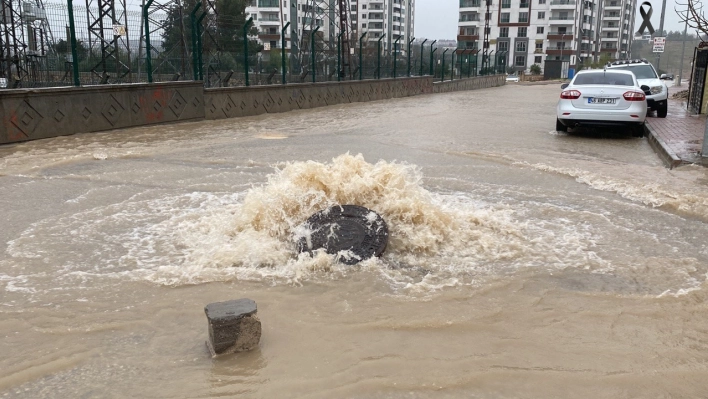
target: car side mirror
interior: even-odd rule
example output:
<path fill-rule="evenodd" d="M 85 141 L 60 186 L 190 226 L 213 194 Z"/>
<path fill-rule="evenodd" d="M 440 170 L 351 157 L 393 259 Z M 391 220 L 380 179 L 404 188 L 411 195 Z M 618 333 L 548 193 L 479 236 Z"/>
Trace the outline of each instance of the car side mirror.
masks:
<path fill-rule="evenodd" d="M 567 83 L 565 83 L 561 85 L 561 89 L 565 89 L 570 85 Z"/>
<path fill-rule="evenodd" d="M 644 93 L 648 95 L 651 94 L 651 90 L 649 86 L 645 85 L 641 85 L 640 88 L 640 89 L 644 91 Z"/>

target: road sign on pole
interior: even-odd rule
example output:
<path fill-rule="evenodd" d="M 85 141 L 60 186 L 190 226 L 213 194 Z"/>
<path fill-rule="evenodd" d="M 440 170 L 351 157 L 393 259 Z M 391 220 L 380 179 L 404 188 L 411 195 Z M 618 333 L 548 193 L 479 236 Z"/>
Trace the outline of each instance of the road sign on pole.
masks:
<path fill-rule="evenodd" d="M 666 38 L 664 37 L 656 37 L 654 38 L 653 47 L 653 53 L 663 53 L 665 48 Z"/>

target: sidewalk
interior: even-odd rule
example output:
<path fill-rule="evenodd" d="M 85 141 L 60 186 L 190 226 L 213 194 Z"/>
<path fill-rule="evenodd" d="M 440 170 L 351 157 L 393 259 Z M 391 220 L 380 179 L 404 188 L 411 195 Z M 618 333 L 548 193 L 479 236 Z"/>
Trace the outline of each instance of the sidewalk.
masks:
<path fill-rule="evenodd" d="M 706 121 L 706 115 L 695 116 L 688 113 L 685 100 L 677 100 L 670 97 L 669 102 L 668 114 L 666 118 L 648 117 L 646 121 L 649 142 L 668 167 L 672 168 L 684 164 L 702 164 L 708 167 L 708 159 L 702 158 L 701 153 Z M 685 85 L 677 89 L 673 87 L 669 88 L 670 96 L 674 93 L 689 88 Z"/>

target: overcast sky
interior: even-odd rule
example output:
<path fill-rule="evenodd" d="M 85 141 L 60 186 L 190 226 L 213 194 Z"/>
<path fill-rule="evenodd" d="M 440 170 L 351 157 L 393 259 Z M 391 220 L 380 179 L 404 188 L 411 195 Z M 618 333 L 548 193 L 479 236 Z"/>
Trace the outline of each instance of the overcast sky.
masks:
<path fill-rule="evenodd" d="M 456 39 L 459 10 L 459 0 L 416 0 L 415 19 L 415 36 L 419 38 L 442 39 Z M 680 7 L 675 0 L 667 0 L 664 28 L 666 31 L 679 30 L 683 31 L 683 24 L 681 24 L 679 18 L 674 9 Z M 648 0 L 653 5 L 653 13 L 651 19 L 652 24 L 655 30 L 659 30 L 662 2 L 661 0 Z M 637 22 L 634 27 L 638 29 L 641 24 L 641 19 L 639 13 L 637 13 Z M 638 0 L 638 5 L 644 2 L 644 0 Z M 494 0 L 497 4 L 499 0 Z M 532 1 L 537 4 L 537 0 Z"/>

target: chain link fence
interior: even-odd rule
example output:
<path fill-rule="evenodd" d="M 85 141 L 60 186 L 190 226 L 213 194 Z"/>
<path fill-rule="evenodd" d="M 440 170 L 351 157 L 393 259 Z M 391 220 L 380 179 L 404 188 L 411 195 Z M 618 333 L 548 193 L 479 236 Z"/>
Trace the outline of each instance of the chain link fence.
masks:
<path fill-rule="evenodd" d="M 13 51 L 13 43 L 4 43 L 1 77 L 7 88 L 159 82 L 182 80 L 203 80 L 205 87 L 221 87 L 394 78 L 424 75 L 446 80 L 505 72 L 505 56 L 484 57 L 475 50 L 432 48 L 417 42 L 408 43 L 402 37 L 392 51 L 384 48 L 381 38 L 351 37 L 347 47 L 337 35 L 336 43 L 316 29 L 312 31 L 304 30 L 296 51 L 282 46 L 290 40 L 290 31 L 275 28 L 256 30 L 242 12 L 226 9 L 228 2 L 221 3 L 219 15 L 208 4 L 193 0 L 176 0 L 160 3 L 148 0 L 145 8 L 116 12 L 115 8 L 105 9 L 99 4 L 88 2 L 89 6 L 73 5 L 76 46 L 72 48 L 70 16 L 67 4 L 45 2 L 41 15 L 32 17 L 42 19 L 45 29 L 38 34 L 29 24 L 21 23 L 14 29 L 21 29 L 27 38 L 34 36 L 30 51 Z"/>

